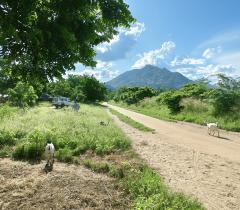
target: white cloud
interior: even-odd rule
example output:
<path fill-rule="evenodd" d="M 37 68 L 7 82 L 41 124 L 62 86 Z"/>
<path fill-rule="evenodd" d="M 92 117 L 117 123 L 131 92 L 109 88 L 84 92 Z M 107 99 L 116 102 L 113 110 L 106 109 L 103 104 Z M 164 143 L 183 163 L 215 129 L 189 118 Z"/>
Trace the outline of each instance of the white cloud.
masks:
<path fill-rule="evenodd" d="M 120 38 L 120 36 L 118 35 L 114 35 L 113 39 L 111 40 L 109 41 L 111 42 L 105 42 L 97 46 L 96 45 L 96 50 L 101 53 L 103 53 L 107 52 L 111 50 L 111 46 L 116 43 L 119 42 Z"/>
<path fill-rule="evenodd" d="M 201 65 L 205 63 L 205 60 L 201 58 L 195 59 L 197 58 L 188 58 L 178 59 L 176 56 L 175 59 L 171 61 L 171 64 L 170 64 L 172 67 L 186 65 Z"/>
<path fill-rule="evenodd" d="M 92 70 L 94 69 L 86 69 L 84 70 L 80 72 L 79 71 L 79 75 L 92 75 L 100 81 L 103 82 L 105 82 L 112 79 L 116 77 L 119 73 L 118 71 L 114 70 L 110 69 L 112 70 L 107 69 L 109 70 L 98 69 Z"/>
<path fill-rule="evenodd" d="M 201 78 L 213 78 L 218 74 L 225 74 L 232 77 L 240 76 L 240 74 L 234 66 L 230 65 L 213 64 L 210 64 L 206 65 L 192 67 L 178 68 L 177 67 L 176 71 L 181 73 L 191 79 L 194 80 Z"/>
<path fill-rule="evenodd" d="M 140 34 L 146 30 L 144 23 L 135 22 L 137 23 L 133 24 L 130 28 L 120 28 L 119 30 L 119 34 L 115 35 L 112 40 L 108 41 L 110 42 L 105 42 L 99 45 L 95 48 L 98 53 L 102 53 L 103 54 L 108 52 L 112 50 L 112 46 L 121 41 L 121 37 L 130 37 L 133 39 L 137 39 L 140 35 Z"/>
<path fill-rule="evenodd" d="M 113 66 L 113 63 L 111 62 L 107 62 L 99 60 L 97 60 L 96 69 L 108 69 Z"/>
<path fill-rule="evenodd" d="M 143 32 L 146 30 L 144 23 L 141 23 L 137 22 L 128 29 L 124 29 L 123 32 L 125 35 L 132 35 L 136 37 L 137 37 Z"/>
<path fill-rule="evenodd" d="M 111 62 L 107 62 L 99 60 L 97 60 L 97 63 L 95 68 L 84 67 L 83 65 L 79 64 L 79 63 L 75 65 L 76 69 L 75 71 L 68 71 L 66 75 L 64 76 L 65 78 L 69 76 L 67 75 L 82 75 L 86 74 L 88 75 L 92 75 L 100 81 L 103 82 L 105 82 L 112 79 L 118 75 L 119 75 L 119 71 L 114 68 L 114 64 Z"/>
<path fill-rule="evenodd" d="M 220 46 L 216 48 L 208 48 L 203 52 L 202 56 L 207 59 L 210 59 L 214 57 L 218 54 L 222 52 L 222 50 Z"/>
<path fill-rule="evenodd" d="M 148 52 L 144 52 L 143 55 L 140 55 L 140 58 L 136 61 L 132 67 L 133 68 L 139 68 L 143 67 L 148 64 L 155 65 L 160 61 L 158 60 L 164 60 L 166 57 L 171 51 L 173 49 L 176 47 L 175 43 L 171 41 L 166 41 L 168 42 L 164 42 L 160 48 L 155 50 L 152 50 Z"/>

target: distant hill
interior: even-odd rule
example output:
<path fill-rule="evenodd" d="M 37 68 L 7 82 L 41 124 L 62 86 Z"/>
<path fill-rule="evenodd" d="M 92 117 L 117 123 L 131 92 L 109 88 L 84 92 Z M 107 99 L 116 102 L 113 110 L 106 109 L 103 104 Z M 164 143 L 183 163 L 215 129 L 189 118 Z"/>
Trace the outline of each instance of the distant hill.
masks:
<path fill-rule="evenodd" d="M 155 66 L 149 65 L 147 65 L 141 69 L 133 69 L 135 70 L 128 71 L 107 82 L 106 81 L 106 86 L 111 89 L 115 89 L 124 86 L 128 87 L 143 86 L 148 86 L 156 89 L 165 88 L 179 88 L 184 85 L 192 82 L 191 80 L 181 74 L 177 72 L 172 72 L 168 70 L 165 68 L 160 68 Z"/>

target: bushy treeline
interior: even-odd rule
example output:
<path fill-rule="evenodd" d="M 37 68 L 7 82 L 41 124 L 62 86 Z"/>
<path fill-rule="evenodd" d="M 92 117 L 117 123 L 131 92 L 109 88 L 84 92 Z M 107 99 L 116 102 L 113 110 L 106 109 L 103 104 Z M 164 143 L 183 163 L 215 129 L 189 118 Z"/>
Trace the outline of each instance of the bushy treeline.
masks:
<path fill-rule="evenodd" d="M 176 114 L 180 112 L 187 107 L 190 109 L 201 109 L 204 105 L 212 108 L 211 111 L 214 116 L 221 115 L 225 115 L 238 112 L 240 111 L 240 80 L 227 77 L 223 75 L 218 75 L 218 83 L 214 87 L 207 84 L 208 83 L 201 82 L 190 84 L 188 84 L 179 89 L 170 90 L 159 93 L 147 87 L 143 88 L 123 88 L 118 90 L 113 97 L 112 97 L 114 101 L 127 103 L 128 105 L 136 103 L 145 98 L 155 96 L 157 93 L 156 101 L 159 106 L 163 105 L 167 106 L 167 107 L 172 114 Z M 202 106 L 198 105 L 202 103 Z"/>
<path fill-rule="evenodd" d="M 53 96 L 63 96 L 68 97 L 72 100 L 75 100 L 79 102 L 92 102 L 104 100 L 106 96 L 107 92 L 107 90 L 105 86 L 101 83 L 93 76 L 83 75 L 84 76 L 70 75 L 67 79 L 63 79 L 55 82 L 49 83 L 48 84 L 46 88 L 46 92 Z"/>
<path fill-rule="evenodd" d="M 107 90 L 104 84 L 100 83 L 95 77 L 86 75 L 80 76 L 75 75 L 71 75 L 66 79 L 63 78 L 53 82 L 39 83 L 34 82 L 30 81 L 26 82 L 27 81 L 18 81 L 11 78 L 7 76 L 8 75 L 0 71 L 0 98 L 7 94 L 9 102 L 13 105 L 21 107 L 32 106 L 36 104 L 39 98 L 43 93 L 47 94 L 51 96 L 63 96 L 68 97 L 72 100 L 75 100 L 79 102 L 94 102 L 100 100 L 104 100 L 106 96 Z"/>
<path fill-rule="evenodd" d="M 119 88 L 116 92 L 111 93 L 110 99 L 112 99 L 117 102 L 121 101 L 126 103 L 128 104 L 132 104 L 136 103 L 145 98 L 155 96 L 160 92 L 149 87 L 121 87 L 123 88 Z"/>

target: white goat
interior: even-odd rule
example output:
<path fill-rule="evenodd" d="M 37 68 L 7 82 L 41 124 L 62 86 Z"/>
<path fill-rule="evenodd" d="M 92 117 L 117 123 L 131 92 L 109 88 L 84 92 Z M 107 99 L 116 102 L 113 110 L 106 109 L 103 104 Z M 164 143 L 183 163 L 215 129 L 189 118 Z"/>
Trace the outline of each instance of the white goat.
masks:
<path fill-rule="evenodd" d="M 54 147 L 53 143 L 49 142 L 46 144 L 45 150 L 45 154 L 47 159 L 47 165 L 51 164 L 49 165 L 53 166 L 54 160 L 55 147 Z"/>
<path fill-rule="evenodd" d="M 217 122 L 215 123 L 207 123 L 208 134 L 211 135 L 213 135 L 214 137 L 216 131 L 218 133 L 218 137 L 219 137 L 219 133 L 218 124 Z"/>

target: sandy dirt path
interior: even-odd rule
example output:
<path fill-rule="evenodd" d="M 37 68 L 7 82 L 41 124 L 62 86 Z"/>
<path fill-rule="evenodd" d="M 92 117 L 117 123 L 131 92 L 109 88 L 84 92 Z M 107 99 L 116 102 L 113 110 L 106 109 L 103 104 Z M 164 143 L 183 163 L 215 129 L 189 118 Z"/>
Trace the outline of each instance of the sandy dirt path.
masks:
<path fill-rule="evenodd" d="M 138 154 L 152 167 L 158 172 L 165 181 L 173 190 L 179 191 L 199 199 L 205 205 L 207 209 L 214 210 L 240 210 L 240 134 L 232 132 L 220 131 L 221 138 L 212 137 L 208 135 L 205 127 L 193 124 L 178 122 L 179 123 L 166 122 L 115 106 L 104 104 L 122 113 L 143 124 L 156 130 L 156 134 L 143 133 L 121 122 L 114 116 L 116 122 L 133 141 L 134 147 Z"/>

